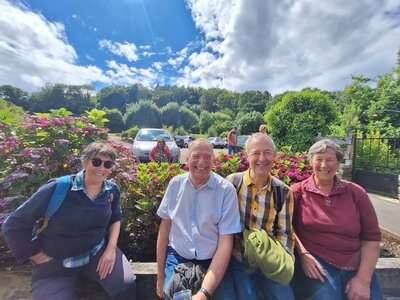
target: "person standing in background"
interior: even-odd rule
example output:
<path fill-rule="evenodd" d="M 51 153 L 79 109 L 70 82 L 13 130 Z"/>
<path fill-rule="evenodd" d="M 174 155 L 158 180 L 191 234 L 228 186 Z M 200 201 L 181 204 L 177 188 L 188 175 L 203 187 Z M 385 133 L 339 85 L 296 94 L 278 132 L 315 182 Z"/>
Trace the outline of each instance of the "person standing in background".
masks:
<path fill-rule="evenodd" d="M 236 153 L 236 148 L 238 143 L 237 138 L 237 132 L 238 128 L 235 124 L 232 129 L 229 132 L 227 136 L 228 146 L 228 154 L 232 154 Z"/>

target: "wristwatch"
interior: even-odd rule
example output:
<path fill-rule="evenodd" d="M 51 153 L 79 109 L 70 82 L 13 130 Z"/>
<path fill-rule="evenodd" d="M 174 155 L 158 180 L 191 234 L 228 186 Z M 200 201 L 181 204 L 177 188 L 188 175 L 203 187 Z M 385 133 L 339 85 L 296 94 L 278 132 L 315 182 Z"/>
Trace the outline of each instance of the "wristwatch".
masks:
<path fill-rule="evenodd" d="M 203 287 L 202 287 L 198 290 L 201 292 L 206 296 L 207 300 L 211 300 L 211 294 Z"/>

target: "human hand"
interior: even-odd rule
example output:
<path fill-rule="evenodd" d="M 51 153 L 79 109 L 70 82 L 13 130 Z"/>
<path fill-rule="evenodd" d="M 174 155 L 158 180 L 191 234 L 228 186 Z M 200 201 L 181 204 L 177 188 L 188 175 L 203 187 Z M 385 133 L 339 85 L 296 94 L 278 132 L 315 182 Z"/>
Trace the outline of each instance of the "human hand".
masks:
<path fill-rule="evenodd" d="M 308 278 L 316 279 L 322 282 L 323 284 L 325 274 L 324 270 L 320 263 L 316 260 L 312 254 L 308 253 L 307 253 L 300 256 L 300 261 L 304 272 L 306 276 L 310 277 Z"/>
<path fill-rule="evenodd" d="M 35 264 L 42 264 L 47 262 L 53 259 L 53 258 L 49 256 L 45 253 L 42 251 L 29 258 Z"/>
<path fill-rule="evenodd" d="M 163 287 L 164 281 L 164 280 L 157 279 L 156 284 L 156 292 L 158 297 L 164 299 Z"/>
<path fill-rule="evenodd" d="M 191 300 L 207 300 L 207 298 L 204 293 L 200 292 L 196 293 L 196 294 L 192 296 Z"/>
<path fill-rule="evenodd" d="M 114 267 L 116 256 L 116 254 L 115 249 L 107 247 L 101 257 L 97 266 L 96 271 L 99 275 L 101 281 L 102 280 L 108 275 L 111 274 L 112 271 Z"/>
<path fill-rule="evenodd" d="M 356 276 L 351 279 L 348 282 L 346 286 L 346 290 L 347 298 L 353 300 L 365 300 L 370 299 L 370 282 L 361 279 Z"/>

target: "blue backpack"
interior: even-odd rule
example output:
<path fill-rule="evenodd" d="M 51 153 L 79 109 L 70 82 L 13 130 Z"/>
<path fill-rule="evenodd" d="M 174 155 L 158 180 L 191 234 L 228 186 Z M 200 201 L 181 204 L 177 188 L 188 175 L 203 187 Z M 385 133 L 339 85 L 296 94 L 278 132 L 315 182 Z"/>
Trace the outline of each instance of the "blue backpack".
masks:
<path fill-rule="evenodd" d="M 71 177 L 70 175 L 66 175 L 59 178 L 55 189 L 52 194 L 44 217 L 37 220 L 33 228 L 33 232 L 34 237 L 32 240 L 36 239 L 41 232 L 47 227 L 50 219 L 55 213 L 61 205 L 67 194 L 70 187 Z"/>

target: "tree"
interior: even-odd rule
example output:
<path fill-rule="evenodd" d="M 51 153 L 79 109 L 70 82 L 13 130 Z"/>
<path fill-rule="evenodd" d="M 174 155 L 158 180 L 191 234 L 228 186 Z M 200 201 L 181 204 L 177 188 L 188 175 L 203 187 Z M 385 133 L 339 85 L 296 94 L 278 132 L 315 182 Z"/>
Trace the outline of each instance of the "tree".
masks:
<path fill-rule="evenodd" d="M 264 123 L 263 115 L 259 112 L 254 111 L 245 114 L 237 120 L 238 125 L 241 130 L 240 134 L 247 135 L 257 132 L 258 132 L 259 128 L 260 125 Z"/>
<path fill-rule="evenodd" d="M 125 130 L 125 124 L 122 113 L 117 109 L 115 107 L 114 109 L 106 110 L 106 118 L 110 121 L 106 124 L 110 131 L 110 132 L 115 133 L 120 133 Z"/>
<path fill-rule="evenodd" d="M 188 108 L 184 106 L 180 108 L 180 122 L 181 126 L 187 130 L 192 131 L 193 131 L 194 128 L 198 126 L 199 122 L 199 119 L 195 113 L 193 112 Z"/>
<path fill-rule="evenodd" d="M 199 100 L 199 101 L 202 106 L 203 110 L 207 110 L 209 112 L 215 112 L 217 107 L 216 108 L 216 103 L 218 95 L 218 89 L 214 88 L 213 88 L 205 90 L 205 89 L 202 90 L 202 94 Z"/>
<path fill-rule="evenodd" d="M 29 105 L 28 97 L 29 97 L 28 93 L 18 88 L 14 87 L 10 85 L 4 85 L 0 86 L 0 97 L 4 99 L 4 100 L 14 104 L 14 105 L 19 106 L 28 111 Z"/>
<path fill-rule="evenodd" d="M 128 100 L 129 96 L 127 88 L 120 86 L 110 86 L 100 90 L 96 97 L 97 101 L 98 107 L 103 108 L 111 109 L 115 108 L 119 110 L 122 114 L 125 113 L 126 107 Z M 134 94 L 134 89 L 130 88 L 131 94 Z"/>
<path fill-rule="evenodd" d="M 328 97 L 319 91 L 315 91 L 303 90 L 305 91 L 287 93 L 282 99 L 282 101 L 273 106 L 267 113 L 266 118 L 271 134 L 278 147 L 288 145 L 295 151 L 306 151 L 315 142 L 315 138 L 318 134 L 327 135 L 330 131 L 330 127 L 337 119 L 337 112 Z"/>
<path fill-rule="evenodd" d="M 255 111 L 262 113 L 264 113 L 266 109 L 268 103 L 272 98 L 271 94 L 269 92 L 265 91 L 264 92 L 258 91 L 246 91 L 246 92 L 240 95 L 239 102 L 239 110 L 241 113 L 245 113 Z"/>
<path fill-rule="evenodd" d="M 162 117 L 162 121 L 163 125 L 169 126 L 173 126 L 175 128 L 179 126 L 180 124 L 180 118 L 179 105 L 175 102 L 171 102 L 166 105 L 160 109 Z"/>
<path fill-rule="evenodd" d="M 140 100 L 139 103 L 129 105 L 125 116 L 125 120 L 126 128 L 132 127 L 136 125 L 141 128 L 146 127 L 151 127 L 160 128 L 162 124 L 161 119 L 161 113 L 157 106 L 153 102 L 149 100 Z"/>
<path fill-rule="evenodd" d="M 200 133 L 207 133 L 209 127 L 210 128 L 213 124 L 213 122 L 214 120 L 211 113 L 207 111 L 202 111 L 200 115 L 199 125 L 200 131 Z"/>

